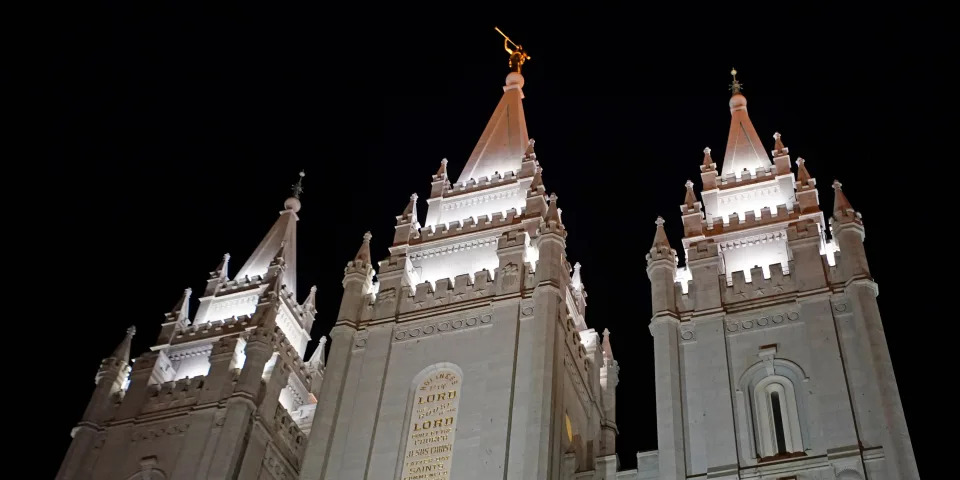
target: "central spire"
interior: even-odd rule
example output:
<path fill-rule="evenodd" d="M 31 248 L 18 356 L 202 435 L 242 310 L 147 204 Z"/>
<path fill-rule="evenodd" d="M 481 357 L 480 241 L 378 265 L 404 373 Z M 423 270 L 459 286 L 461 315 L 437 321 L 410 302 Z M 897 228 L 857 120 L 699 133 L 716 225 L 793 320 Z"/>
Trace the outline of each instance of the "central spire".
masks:
<path fill-rule="evenodd" d="M 471 179 L 478 179 L 482 177 L 490 177 L 497 173 L 502 175 L 506 172 L 519 170 L 529 141 L 522 102 L 524 78 L 520 72 L 521 61 L 516 58 L 516 50 L 511 55 L 511 71 L 506 78 L 503 95 L 458 179 L 458 184 Z M 530 58 L 523 56 L 523 61 Z"/>
<path fill-rule="evenodd" d="M 730 87 L 733 93 L 729 103 L 732 118 L 728 138 L 726 150 L 723 160 L 721 173 L 724 177 L 732 173 L 739 175 L 744 169 L 753 172 L 758 168 L 771 166 L 771 162 L 765 150 L 747 113 L 747 102 L 741 91 L 743 86 L 736 78 L 737 72 L 734 68 L 731 72 L 734 80 Z"/>

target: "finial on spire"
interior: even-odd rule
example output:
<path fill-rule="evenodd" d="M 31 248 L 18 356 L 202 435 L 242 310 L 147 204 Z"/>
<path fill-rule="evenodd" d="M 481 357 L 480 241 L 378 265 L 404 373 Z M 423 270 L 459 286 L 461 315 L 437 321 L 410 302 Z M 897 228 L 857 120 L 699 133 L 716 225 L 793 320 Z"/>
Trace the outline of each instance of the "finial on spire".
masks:
<path fill-rule="evenodd" d="M 732 84 L 730 85 L 730 89 L 734 95 L 739 93 L 740 95 L 743 85 L 736 79 L 737 71 L 734 67 L 730 73 L 732 77 Z"/>
<path fill-rule="evenodd" d="M 447 176 L 447 169 L 448 159 L 444 157 L 441 161 L 441 164 L 435 176 L 436 177 L 438 178 Z"/>
<path fill-rule="evenodd" d="M 504 37 L 504 50 L 510 55 L 509 62 L 510 71 L 520 74 L 522 66 L 526 61 L 532 58 L 524 51 L 523 46 L 515 43 L 497 27 L 494 29 Z M 511 44 L 514 48 L 510 48 Z"/>

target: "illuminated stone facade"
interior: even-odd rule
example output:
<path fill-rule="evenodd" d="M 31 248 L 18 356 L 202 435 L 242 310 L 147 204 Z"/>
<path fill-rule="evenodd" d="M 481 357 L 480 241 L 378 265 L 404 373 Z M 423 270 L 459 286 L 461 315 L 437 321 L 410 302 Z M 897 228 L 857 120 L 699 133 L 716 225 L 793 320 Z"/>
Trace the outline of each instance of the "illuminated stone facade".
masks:
<path fill-rule="evenodd" d="M 707 148 L 701 168 L 702 201 L 698 201 L 690 180 L 681 210 L 686 266 L 680 268 L 659 219 L 654 243 L 647 256 L 647 272 L 652 285 L 653 313 L 650 329 L 654 339 L 658 423 L 658 459 L 660 480 L 695 478 L 753 479 L 919 479 L 877 306 L 877 285 L 870 275 L 863 247 L 864 225 L 835 182 L 835 204 L 829 223 L 820 209 L 816 183 L 798 157 L 794 176 L 789 153 L 779 134 L 775 134 L 771 162 L 747 114 L 747 101 L 734 84 L 735 92 L 730 100 L 731 124 L 721 176 Z"/>
<path fill-rule="evenodd" d="M 523 77 L 517 71 L 507 76 L 503 96 L 456 183 L 449 182 L 446 159 L 432 178 L 424 224 L 419 221 L 416 194 L 397 218 L 389 254 L 373 268 L 369 233 L 344 271 L 342 299 L 327 351 L 325 336 L 308 362 L 302 359 L 316 311 L 316 289 L 301 303 L 295 299 L 297 198 L 288 198 L 274 226 L 232 280 L 228 275 L 228 255 L 211 273 L 195 316 L 188 315 L 189 289 L 167 316 L 155 347 L 130 361 L 132 329 L 99 369 L 94 390 L 57 479 L 284 479 L 481 480 L 492 479 L 633 480 L 702 478 L 913 479 L 918 477 L 875 298 L 877 291 L 863 253 L 864 224 L 836 185 L 836 205 L 829 224 L 820 210 L 816 185 L 799 158 L 795 177 L 787 150 L 777 135 L 771 163 L 747 114 L 745 98 L 737 92 L 730 100 L 732 119 L 722 176 L 707 149 L 701 169 L 701 202 L 689 181 L 682 209 L 686 266 L 681 268 L 659 220 L 647 261 L 654 310 L 650 326 L 654 347 L 659 450 L 637 454 L 637 469 L 618 472 L 616 398 L 619 370 L 609 335 L 588 327 L 581 267 L 566 260 L 566 232 L 555 195 L 549 195 L 523 115 Z"/>

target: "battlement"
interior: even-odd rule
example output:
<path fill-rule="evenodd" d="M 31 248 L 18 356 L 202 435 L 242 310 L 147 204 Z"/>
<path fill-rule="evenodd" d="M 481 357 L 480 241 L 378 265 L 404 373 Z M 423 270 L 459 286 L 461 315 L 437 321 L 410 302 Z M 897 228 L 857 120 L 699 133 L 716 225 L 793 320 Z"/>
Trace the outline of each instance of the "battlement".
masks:
<path fill-rule="evenodd" d="M 429 282 L 420 283 L 413 288 L 406 286 L 402 288 L 400 296 L 399 313 L 404 313 L 446 305 L 462 301 L 492 296 L 496 293 L 495 282 L 495 277 L 490 271 L 483 269 L 471 275 L 467 274 L 462 274 L 455 277 L 452 283 L 449 278 L 438 279 L 435 286 Z M 393 295 L 393 291 L 379 292 L 377 302 L 388 300 L 383 297 Z"/>
<path fill-rule="evenodd" d="M 769 277 L 764 277 L 764 269 L 760 267 L 754 267 L 749 270 L 751 281 L 746 282 L 746 275 L 744 271 L 736 271 L 731 273 L 731 281 L 727 283 L 726 287 L 722 293 L 724 303 L 734 303 L 766 297 L 770 297 L 785 293 L 792 293 L 798 290 L 793 276 L 784 272 L 783 266 L 779 263 L 769 265 Z M 725 275 L 720 277 L 725 280 Z"/>
<path fill-rule="evenodd" d="M 242 316 L 196 324 L 184 328 L 177 332 L 170 344 L 177 344 L 235 333 L 242 332 L 253 325 L 253 319 L 251 315 L 242 315 Z"/>
<path fill-rule="evenodd" d="M 296 422 L 282 405 L 278 405 L 275 412 L 272 423 L 272 433 L 282 447 L 286 450 L 289 457 L 288 459 L 299 468 L 301 464 L 306 445 L 307 438 Z"/>
<path fill-rule="evenodd" d="M 202 391 L 207 376 L 188 377 L 155 385 L 148 386 L 148 395 L 140 412 L 148 413 L 166 409 L 195 405 Z"/>
<path fill-rule="evenodd" d="M 494 212 L 492 216 L 484 215 L 479 215 L 475 221 L 472 216 L 460 221 L 452 221 L 446 224 L 440 224 L 422 228 L 418 238 L 411 238 L 409 243 L 413 245 L 420 244 L 430 241 L 470 233 L 521 223 L 525 209 L 521 208 L 519 212 L 515 207 L 506 211 L 506 215 L 502 212 Z"/>
<path fill-rule="evenodd" d="M 464 182 L 460 182 L 452 184 L 444 197 L 451 197 L 495 187 L 506 185 L 517 182 L 519 177 L 519 171 L 508 171 L 503 173 L 496 172 L 489 178 L 485 176 L 478 179 L 470 179 Z"/>
<path fill-rule="evenodd" d="M 763 207 L 759 218 L 756 217 L 755 211 L 751 210 L 746 211 L 743 218 L 740 218 L 739 214 L 735 212 L 725 217 L 718 217 L 708 218 L 706 222 L 705 236 L 715 236 L 737 231 L 741 231 L 750 228 L 783 222 L 798 220 L 800 217 L 800 212 L 795 209 L 790 212 L 785 204 L 776 205 L 776 212 L 772 211 L 769 207 Z"/>
<path fill-rule="evenodd" d="M 265 278 L 261 275 L 256 275 L 252 276 L 247 276 L 236 278 L 232 280 L 226 280 L 221 282 L 217 291 L 217 295 L 230 294 L 252 289 L 261 286 L 264 282 Z"/>
<path fill-rule="evenodd" d="M 726 175 L 718 178 L 717 187 L 722 190 L 750 185 L 774 179 L 777 174 L 773 166 L 767 166 L 769 167 L 759 168 L 752 172 L 747 170 L 740 172 L 738 177 L 736 173 L 729 173 Z"/>

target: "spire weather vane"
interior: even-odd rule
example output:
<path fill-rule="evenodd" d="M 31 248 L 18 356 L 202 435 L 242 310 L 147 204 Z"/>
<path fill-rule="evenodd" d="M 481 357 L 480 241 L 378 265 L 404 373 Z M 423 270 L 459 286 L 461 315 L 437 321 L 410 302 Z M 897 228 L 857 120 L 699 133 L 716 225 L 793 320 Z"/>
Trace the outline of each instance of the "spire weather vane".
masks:
<path fill-rule="evenodd" d="M 730 85 L 730 89 L 733 94 L 739 94 L 743 86 L 736 78 L 737 71 L 734 67 L 730 73 L 733 78 L 732 84 Z"/>
<path fill-rule="evenodd" d="M 522 46 L 515 43 L 496 26 L 495 30 L 504 37 L 504 49 L 510 56 L 509 61 L 509 65 L 511 72 L 521 73 L 521 68 L 525 61 L 532 59 L 524 50 Z M 510 49 L 510 45 L 513 45 L 514 49 Z"/>
<path fill-rule="evenodd" d="M 296 184 L 292 185 L 291 188 L 294 198 L 299 199 L 304 190 L 302 186 L 303 177 L 305 176 L 305 171 L 301 170 L 299 173 L 299 178 Z"/>

